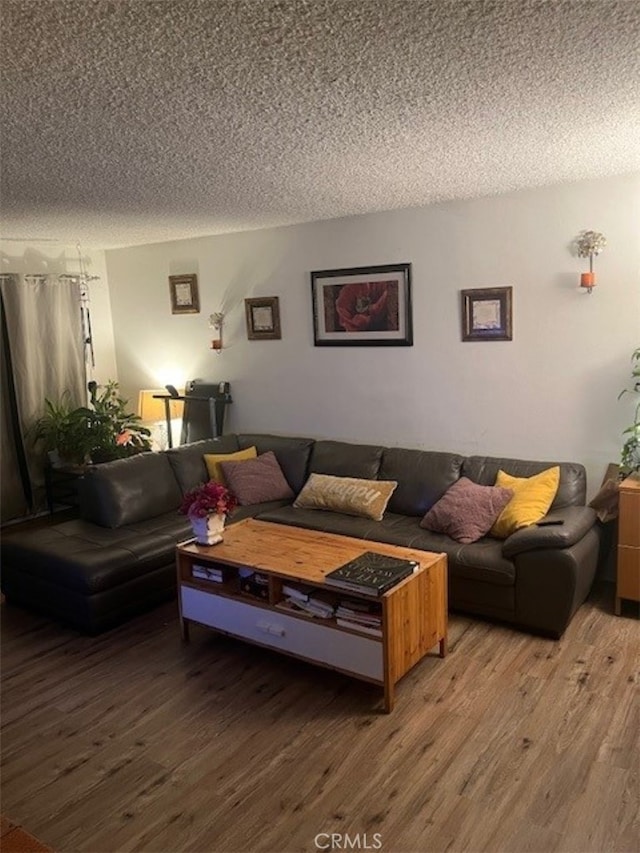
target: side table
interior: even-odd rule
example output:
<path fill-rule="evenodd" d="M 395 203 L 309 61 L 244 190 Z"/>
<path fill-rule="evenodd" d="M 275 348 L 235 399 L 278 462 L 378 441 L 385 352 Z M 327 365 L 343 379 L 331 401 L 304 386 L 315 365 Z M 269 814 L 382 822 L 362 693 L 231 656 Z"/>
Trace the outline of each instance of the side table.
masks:
<path fill-rule="evenodd" d="M 640 603 L 640 477 L 631 475 L 621 483 L 619 489 L 619 511 L 615 611 L 616 615 L 620 615 L 621 609 L 621 599 L 627 599 Z"/>
<path fill-rule="evenodd" d="M 48 463 L 45 467 L 45 487 L 46 497 L 49 513 L 53 514 L 55 505 L 61 505 L 69 507 L 78 507 L 78 481 L 85 471 L 81 465 L 64 465 L 54 466 Z"/>

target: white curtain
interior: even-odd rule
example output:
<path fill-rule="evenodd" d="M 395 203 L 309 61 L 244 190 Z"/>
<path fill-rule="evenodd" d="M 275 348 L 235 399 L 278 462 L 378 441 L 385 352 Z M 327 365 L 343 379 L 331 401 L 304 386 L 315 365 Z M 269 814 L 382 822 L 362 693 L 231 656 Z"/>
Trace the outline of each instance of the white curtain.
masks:
<path fill-rule="evenodd" d="M 35 453 L 27 437 L 29 428 L 43 412 L 45 397 L 57 401 L 66 390 L 76 406 L 86 404 L 85 346 L 81 316 L 80 286 L 77 282 L 59 280 L 54 276 L 35 276 L 3 275 L 0 279 L 0 293 L 2 300 L 3 363 L 1 375 L 2 429 L 0 446 L 2 522 L 39 511 L 44 508 L 44 459 Z"/>

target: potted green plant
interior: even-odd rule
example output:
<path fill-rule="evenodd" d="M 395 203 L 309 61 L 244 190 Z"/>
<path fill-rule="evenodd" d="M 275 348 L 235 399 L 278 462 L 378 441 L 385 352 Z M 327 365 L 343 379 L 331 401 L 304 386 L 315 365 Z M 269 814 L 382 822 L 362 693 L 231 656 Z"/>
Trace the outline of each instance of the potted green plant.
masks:
<path fill-rule="evenodd" d="M 620 469 L 621 475 L 625 477 L 630 474 L 640 472 L 640 398 L 635 406 L 633 423 L 622 432 L 627 437 L 623 444 L 621 452 Z M 618 400 L 628 393 L 634 394 L 640 397 L 640 347 L 634 351 L 631 358 L 632 366 L 632 387 L 623 389 L 618 396 Z"/>
<path fill-rule="evenodd" d="M 45 411 L 35 422 L 29 432 L 35 442 L 40 442 L 43 448 L 48 454 L 52 464 L 80 464 L 86 461 L 87 446 L 84 440 L 85 428 L 80 408 L 73 405 L 69 391 L 65 391 L 57 402 L 45 398 Z"/>
<path fill-rule="evenodd" d="M 57 403 L 45 398 L 45 412 L 35 423 L 31 430 L 34 440 L 40 441 L 50 456 L 64 464 L 85 464 L 89 462 L 97 463 L 128 456 L 151 448 L 150 431 L 142 425 L 139 417 L 134 413 L 128 411 L 128 401 L 119 395 L 117 382 L 109 380 L 105 386 L 100 386 L 95 382 L 89 382 L 90 404 L 73 408 L 69 393 L 65 392 Z"/>
<path fill-rule="evenodd" d="M 150 430 L 143 426 L 140 419 L 135 413 L 128 411 L 128 400 L 120 396 L 117 382 L 111 380 L 104 386 L 100 386 L 95 382 L 89 382 L 90 402 L 91 407 L 84 410 L 88 432 L 91 437 L 90 457 L 93 462 L 101 462 L 128 456 L 151 448 L 150 437 Z"/>

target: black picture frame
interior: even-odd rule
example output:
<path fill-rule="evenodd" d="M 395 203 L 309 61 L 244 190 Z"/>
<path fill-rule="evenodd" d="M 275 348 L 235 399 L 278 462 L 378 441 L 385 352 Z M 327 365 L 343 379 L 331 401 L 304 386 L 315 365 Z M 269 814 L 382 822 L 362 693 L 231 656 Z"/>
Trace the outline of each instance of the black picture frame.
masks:
<path fill-rule="evenodd" d="M 279 297 L 258 297 L 244 299 L 248 340 L 272 340 L 281 339 L 281 332 L 279 308 Z"/>
<path fill-rule="evenodd" d="M 169 276 L 169 280 L 172 314 L 192 314 L 200 312 L 200 308 L 197 278 L 197 274 L 187 274 L 183 275 L 175 275 Z"/>
<path fill-rule="evenodd" d="M 394 264 L 315 271 L 311 271 L 314 346 L 413 346 L 413 334 L 411 300 L 411 263 L 399 263 Z"/>
<path fill-rule="evenodd" d="M 511 341 L 513 336 L 512 313 L 513 288 L 509 286 L 503 287 L 466 289 L 461 291 L 462 335 L 462 342 L 485 341 Z"/>

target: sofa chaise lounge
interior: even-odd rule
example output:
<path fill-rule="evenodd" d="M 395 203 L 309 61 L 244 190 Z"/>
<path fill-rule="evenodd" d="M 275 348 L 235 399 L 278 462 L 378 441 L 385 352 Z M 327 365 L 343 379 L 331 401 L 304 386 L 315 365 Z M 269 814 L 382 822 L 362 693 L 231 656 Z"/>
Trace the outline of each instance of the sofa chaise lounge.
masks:
<path fill-rule="evenodd" d="M 398 481 L 381 522 L 330 511 L 295 507 L 290 499 L 237 508 L 231 522 L 246 516 L 448 554 L 449 608 L 511 624 L 529 631 L 558 638 L 590 591 L 598 563 L 600 537 L 594 510 L 586 506 L 586 473 L 580 464 L 528 461 L 263 434 L 235 434 L 90 467 L 79 483 L 81 518 L 33 531 L 18 532 L 2 537 L 2 589 L 8 601 L 31 607 L 91 633 L 98 633 L 176 594 L 174 544 L 190 535 L 189 521 L 177 511 L 184 493 L 208 478 L 204 453 L 230 453 L 255 445 L 259 454 L 272 450 L 293 492 L 298 495 L 310 474 Z M 462 475 L 480 485 L 493 485 L 499 468 L 516 477 L 530 477 L 559 463 L 560 483 L 548 516 L 563 524 L 526 527 L 501 540 L 486 536 L 470 544 L 461 544 L 446 535 L 423 529 L 419 523 L 427 511 Z"/>

